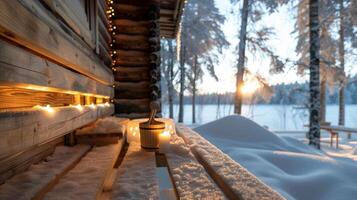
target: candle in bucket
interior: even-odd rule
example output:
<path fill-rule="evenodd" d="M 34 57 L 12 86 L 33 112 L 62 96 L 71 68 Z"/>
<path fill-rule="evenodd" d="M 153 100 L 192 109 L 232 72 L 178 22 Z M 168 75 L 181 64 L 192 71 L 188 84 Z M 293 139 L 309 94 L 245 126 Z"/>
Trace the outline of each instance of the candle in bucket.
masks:
<path fill-rule="evenodd" d="M 167 131 L 165 131 L 159 135 L 159 149 L 160 153 L 164 153 L 168 152 L 170 143 L 170 136 L 171 136 L 169 132 Z"/>

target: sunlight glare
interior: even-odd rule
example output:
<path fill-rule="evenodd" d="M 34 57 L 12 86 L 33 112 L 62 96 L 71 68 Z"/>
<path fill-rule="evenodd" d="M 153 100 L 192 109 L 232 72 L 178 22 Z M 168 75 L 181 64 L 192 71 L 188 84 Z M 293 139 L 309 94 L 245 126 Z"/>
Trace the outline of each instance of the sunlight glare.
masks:
<path fill-rule="evenodd" d="M 258 80 L 254 79 L 251 79 L 251 80 L 244 82 L 243 86 L 240 89 L 241 93 L 244 94 L 248 94 L 246 95 L 252 94 L 261 87 L 261 86 Z"/>

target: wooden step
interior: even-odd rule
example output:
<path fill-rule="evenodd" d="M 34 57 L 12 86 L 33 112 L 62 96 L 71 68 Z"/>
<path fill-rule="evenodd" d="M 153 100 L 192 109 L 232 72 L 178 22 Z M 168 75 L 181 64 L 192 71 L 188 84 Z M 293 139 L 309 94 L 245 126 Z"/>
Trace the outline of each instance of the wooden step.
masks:
<path fill-rule="evenodd" d="M 151 152 L 141 149 L 140 144 L 132 142 L 134 143 L 130 143 L 129 148 L 123 161 L 119 167 L 118 170 L 117 178 L 113 187 L 112 196 L 112 200 L 123 199 L 159 199 L 159 189 L 158 182 L 156 178 L 156 172 L 155 153 Z"/>
<path fill-rule="evenodd" d="M 61 176 L 62 176 L 72 168 L 81 158 L 84 155 L 90 150 L 90 146 L 86 145 L 79 145 L 72 147 L 60 146 L 56 148 L 54 153 L 44 161 L 32 166 L 26 171 L 15 176 L 8 180 L 2 185 L 0 185 L 0 199 L 31 199 L 40 198 L 51 185 L 55 184 Z"/>
<path fill-rule="evenodd" d="M 110 174 L 121 148 L 120 142 L 119 144 L 103 146 L 99 147 L 95 147 L 83 157 L 79 163 L 62 178 L 59 181 L 49 192 L 45 194 L 44 199 L 60 199 L 64 200 L 83 199 L 95 199 L 102 191 L 104 182 Z"/>
<path fill-rule="evenodd" d="M 77 144 L 83 144 L 99 146 L 103 146 L 112 144 L 116 144 L 123 138 L 123 134 L 121 133 L 98 133 L 96 134 L 86 134 L 76 135 L 76 138 Z"/>

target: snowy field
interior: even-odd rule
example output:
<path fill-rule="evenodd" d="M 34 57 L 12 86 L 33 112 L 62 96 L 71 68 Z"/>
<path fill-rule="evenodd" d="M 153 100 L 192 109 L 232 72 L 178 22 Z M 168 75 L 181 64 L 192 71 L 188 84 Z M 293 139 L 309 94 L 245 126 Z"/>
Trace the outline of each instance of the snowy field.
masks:
<path fill-rule="evenodd" d="M 357 195 L 357 148 L 357 139 L 348 140 L 343 136 L 339 150 L 329 147 L 327 134 L 323 134 L 323 151 L 317 150 L 305 144 L 304 134 L 275 134 L 269 131 L 250 120 L 239 116 L 230 116 L 196 128 L 195 130 L 220 149 L 242 165 L 268 185 L 269 185 L 281 194 L 287 199 L 312 200 L 318 199 L 331 200 L 345 200 L 356 199 Z"/>
<path fill-rule="evenodd" d="M 308 114 L 306 110 L 298 109 L 298 105 L 290 105 L 286 106 L 278 105 L 255 105 L 253 106 L 243 105 L 243 116 L 247 117 L 258 123 L 260 125 L 269 127 L 269 129 L 274 131 L 279 130 L 303 130 L 303 125 L 308 123 Z M 216 105 L 200 105 L 198 104 L 196 108 L 197 116 L 196 114 L 197 125 L 202 124 L 233 114 L 233 105 L 220 105 L 219 109 Z M 346 126 L 353 127 L 357 127 L 357 105 L 346 105 Z M 327 105 L 327 112 L 326 120 L 337 126 L 338 118 L 338 105 Z M 188 125 L 192 124 L 192 105 L 184 105 L 184 123 Z M 163 115 L 168 118 L 168 106 L 163 104 Z M 175 119 L 178 115 L 178 107 L 176 104 L 174 107 Z"/>

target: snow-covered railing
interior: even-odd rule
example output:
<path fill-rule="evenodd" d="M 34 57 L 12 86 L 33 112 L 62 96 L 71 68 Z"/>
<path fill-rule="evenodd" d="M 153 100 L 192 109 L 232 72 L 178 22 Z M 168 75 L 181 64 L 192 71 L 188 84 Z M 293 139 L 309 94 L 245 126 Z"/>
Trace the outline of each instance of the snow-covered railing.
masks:
<path fill-rule="evenodd" d="M 205 168 L 212 178 L 222 190 L 229 199 L 238 199 L 261 200 L 281 200 L 286 199 L 261 181 L 242 166 L 205 139 L 193 130 L 181 124 L 176 124 L 176 130 L 177 134 L 182 137 L 189 146 L 196 158 Z"/>

